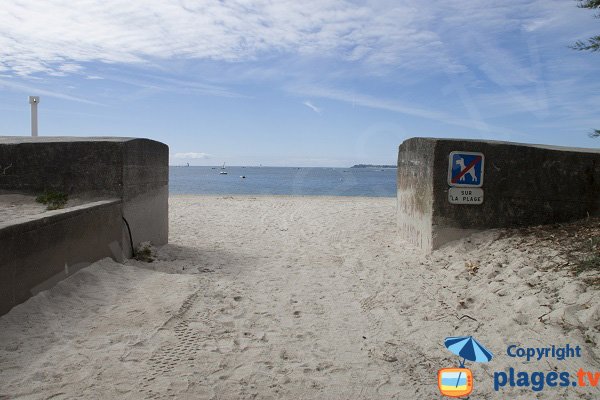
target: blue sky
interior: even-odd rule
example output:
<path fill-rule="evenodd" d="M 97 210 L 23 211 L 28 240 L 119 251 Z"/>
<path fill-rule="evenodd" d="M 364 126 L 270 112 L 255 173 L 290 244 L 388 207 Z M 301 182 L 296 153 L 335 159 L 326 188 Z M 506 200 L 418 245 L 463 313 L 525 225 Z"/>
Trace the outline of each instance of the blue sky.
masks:
<path fill-rule="evenodd" d="M 28 135 L 30 131 L 28 95 L 40 95 L 39 117 L 40 135 L 94 136 L 98 135 L 147 137 L 169 144 L 172 164 L 219 165 L 347 166 L 357 163 L 395 163 L 397 147 L 406 137 L 421 136 L 491 139 L 597 148 L 600 142 L 586 136 L 594 128 L 600 129 L 599 54 L 579 52 L 567 48 L 572 43 L 599 33 L 600 22 L 591 11 L 580 9 L 570 0 L 506 0 L 498 2 L 463 0 L 431 1 L 396 0 L 392 1 L 297 0 L 177 1 L 13 0 L 0 4 L 0 135 Z"/>

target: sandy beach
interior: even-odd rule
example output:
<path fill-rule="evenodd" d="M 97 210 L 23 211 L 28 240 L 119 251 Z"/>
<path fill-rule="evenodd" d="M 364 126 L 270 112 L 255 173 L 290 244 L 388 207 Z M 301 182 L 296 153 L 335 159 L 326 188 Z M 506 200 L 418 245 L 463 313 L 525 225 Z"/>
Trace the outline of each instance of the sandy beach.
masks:
<path fill-rule="evenodd" d="M 493 389 L 493 373 L 511 368 L 521 371 L 600 371 L 600 298 L 597 287 L 585 282 L 586 274 L 574 276 L 561 252 L 562 241 L 543 240 L 533 232 L 495 230 L 471 236 L 426 256 L 397 238 L 396 198 L 249 196 L 170 196 L 170 244 L 158 249 L 154 263 L 131 260 L 122 265 L 107 258 L 78 272 L 51 289 L 40 293 L 0 318 L 0 399 L 118 399 L 438 399 L 437 370 L 458 365 L 458 359 L 443 346 L 445 336 L 475 335 L 496 357 L 488 364 L 469 364 L 476 382 L 473 398 L 484 399 L 597 399 L 600 388 L 548 387 L 536 393 L 529 387 Z M 506 348 L 512 344 L 522 347 L 581 345 L 581 357 L 562 360 L 546 358 L 536 363 L 506 356 Z"/>

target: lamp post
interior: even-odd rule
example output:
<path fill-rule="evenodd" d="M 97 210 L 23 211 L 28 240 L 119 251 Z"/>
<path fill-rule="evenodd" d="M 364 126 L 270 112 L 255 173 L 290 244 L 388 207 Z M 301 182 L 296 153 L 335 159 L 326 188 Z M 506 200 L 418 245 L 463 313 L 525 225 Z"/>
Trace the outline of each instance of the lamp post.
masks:
<path fill-rule="evenodd" d="M 31 105 L 31 136 L 33 137 L 37 137 L 38 135 L 38 125 L 37 108 L 39 101 L 40 101 L 39 96 L 29 96 L 29 102 Z"/>

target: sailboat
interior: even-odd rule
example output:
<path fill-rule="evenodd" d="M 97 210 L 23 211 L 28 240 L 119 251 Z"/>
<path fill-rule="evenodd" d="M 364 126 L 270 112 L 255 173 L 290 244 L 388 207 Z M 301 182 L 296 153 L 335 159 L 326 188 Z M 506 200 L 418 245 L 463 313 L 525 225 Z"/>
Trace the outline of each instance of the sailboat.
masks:
<path fill-rule="evenodd" d="M 227 171 L 225 169 L 225 164 L 224 162 L 222 168 L 221 166 L 221 171 L 219 173 L 222 175 L 226 175 L 227 173 Z"/>

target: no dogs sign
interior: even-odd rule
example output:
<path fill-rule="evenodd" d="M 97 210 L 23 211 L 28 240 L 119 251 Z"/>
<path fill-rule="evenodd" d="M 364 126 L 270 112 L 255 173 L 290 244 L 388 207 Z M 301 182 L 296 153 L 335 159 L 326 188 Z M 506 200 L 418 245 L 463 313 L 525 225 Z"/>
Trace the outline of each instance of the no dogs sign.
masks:
<path fill-rule="evenodd" d="M 483 153 L 459 151 L 452 151 L 449 156 L 448 185 L 454 187 L 483 187 L 484 162 L 484 157 Z"/>
<path fill-rule="evenodd" d="M 454 151 L 449 154 L 448 180 L 449 190 L 449 202 L 453 204 L 483 204 L 483 189 L 478 189 L 483 186 L 484 170 L 484 154 L 478 152 Z M 473 188 L 470 190 L 464 190 L 467 188 Z M 457 188 L 466 188 L 461 190 Z"/>

